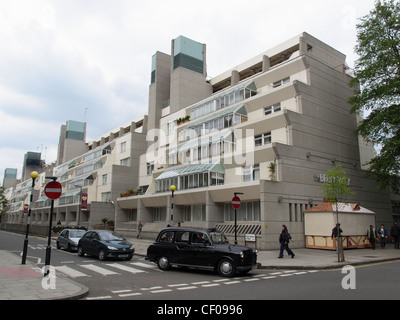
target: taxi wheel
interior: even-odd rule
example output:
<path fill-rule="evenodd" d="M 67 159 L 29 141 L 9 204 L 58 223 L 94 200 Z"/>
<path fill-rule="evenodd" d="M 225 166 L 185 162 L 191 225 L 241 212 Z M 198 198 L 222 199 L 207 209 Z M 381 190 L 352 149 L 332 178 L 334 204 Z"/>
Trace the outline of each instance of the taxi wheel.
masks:
<path fill-rule="evenodd" d="M 228 259 L 224 259 L 220 261 L 218 265 L 217 270 L 220 276 L 227 277 L 231 277 L 235 274 L 236 270 L 235 266 L 232 261 L 231 261 Z"/>
<path fill-rule="evenodd" d="M 170 266 L 168 258 L 164 256 L 160 257 L 157 261 L 157 264 L 160 270 L 166 271 L 167 270 L 171 267 Z"/>

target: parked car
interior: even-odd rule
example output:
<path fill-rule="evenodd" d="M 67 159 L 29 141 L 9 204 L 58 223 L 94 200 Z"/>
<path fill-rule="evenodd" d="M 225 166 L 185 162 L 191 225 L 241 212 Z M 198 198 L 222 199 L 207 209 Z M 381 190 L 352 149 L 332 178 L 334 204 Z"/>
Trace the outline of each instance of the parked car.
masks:
<path fill-rule="evenodd" d="M 256 268 L 257 250 L 241 246 L 231 245 L 223 233 L 215 229 L 183 228 L 184 227 L 172 228 L 171 227 L 161 230 L 154 243 L 148 247 L 146 259 L 156 263 L 161 270 L 168 270 L 173 265 L 215 270 L 222 276 L 229 277 L 233 276 L 237 271 L 244 273 Z"/>
<path fill-rule="evenodd" d="M 105 260 L 108 258 L 113 258 L 124 259 L 128 260 L 132 259 L 134 252 L 134 247 L 132 243 L 126 241 L 124 237 L 112 231 L 100 230 L 90 230 L 85 233 L 79 241 L 78 246 L 78 255 L 83 256 L 86 254 L 97 256 L 101 260 Z"/>
<path fill-rule="evenodd" d="M 78 242 L 81 237 L 83 236 L 86 231 L 87 230 L 79 229 L 64 229 L 58 236 L 56 241 L 56 245 L 57 249 L 66 249 L 69 251 L 77 250 L 78 246 Z"/>

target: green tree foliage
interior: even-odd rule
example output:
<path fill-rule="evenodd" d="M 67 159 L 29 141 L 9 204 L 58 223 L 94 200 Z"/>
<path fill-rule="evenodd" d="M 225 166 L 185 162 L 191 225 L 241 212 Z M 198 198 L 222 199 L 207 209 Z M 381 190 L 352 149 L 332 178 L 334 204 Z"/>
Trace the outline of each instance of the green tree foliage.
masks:
<path fill-rule="evenodd" d="M 357 133 L 366 140 L 381 148 L 380 153 L 370 161 L 366 175 L 376 180 L 380 188 L 390 187 L 395 193 L 399 193 L 400 182 L 399 178 L 400 170 L 400 5 L 398 1 L 390 0 L 376 1 L 374 9 L 367 15 L 362 18 L 357 26 L 357 34 L 358 40 L 355 49 L 360 58 L 356 61 L 355 72 L 355 77 L 349 84 L 358 91 L 349 101 L 352 105 L 351 112 L 358 114 L 362 111 L 369 111 L 369 115 L 358 124 Z"/>
<path fill-rule="evenodd" d="M 327 171 L 325 177 L 327 182 L 321 186 L 322 190 L 323 197 L 329 201 L 334 203 L 341 202 L 345 203 L 349 200 L 350 196 L 355 194 L 348 185 L 350 181 L 347 177 L 345 172 L 341 165 L 336 165 L 335 167 Z"/>
<path fill-rule="evenodd" d="M 8 201 L 5 197 L 4 193 L 5 189 L 4 186 L 0 186 L 0 222 L 3 221 L 2 218 L 6 211 L 8 205 Z"/>

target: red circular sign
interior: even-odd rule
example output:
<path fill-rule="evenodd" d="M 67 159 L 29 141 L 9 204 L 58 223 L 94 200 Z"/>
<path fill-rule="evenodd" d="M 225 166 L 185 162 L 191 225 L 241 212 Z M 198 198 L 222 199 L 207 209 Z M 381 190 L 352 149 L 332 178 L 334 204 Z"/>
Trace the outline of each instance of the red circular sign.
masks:
<path fill-rule="evenodd" d="M 241 205 L 241 201 L 239 197 L 236 196 L 232 198 L 232 205 L 234 209 L 239 209 Z"/>
<path fill-rule="evenodd" d="M 62 191 L 62 187 L 60 183 L 56 181 L 51 181 L 53 182 L 50 182 L 46 185 L 44 190 L 47 197 L 54 200 L 54 199 L 58 199 L 61 195 Z"/>

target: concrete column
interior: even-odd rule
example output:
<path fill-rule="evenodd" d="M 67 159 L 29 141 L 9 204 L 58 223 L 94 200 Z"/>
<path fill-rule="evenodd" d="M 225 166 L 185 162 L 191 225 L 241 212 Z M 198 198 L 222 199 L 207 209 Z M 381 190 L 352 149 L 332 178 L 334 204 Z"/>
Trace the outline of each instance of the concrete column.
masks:
<path fill-rule="evenodd" d="M 218 223 L 223 223 L 224 221 L 224 209 L 223 204 L 221 205 L 214 202 L 210 193 L 207 190 L 206 195 L 206 221 L 207 227 L 213 227 Z"/>
<path fill-rule="evenodd" d="M 143 203 L 141 199 L 138 199 L 137 214 L 137 221 L 142 221 L 143 225 L 146 222 L 153 222 L 153 220 L 152 213 L 150 208 L 146 208 Z"/>
<path fill-rule="evenodd" d="M 237 70 L 233 70 L 231 74 L 231 86 L 233 86 L 239 83 L 240 79 L 240 76 L 238 71 Z"/>
<path fill-rule="evenodd" d="M 264 55 L 263 57 L 262 68 L 262 72 L 265 72 L 269 70 L 270 68 L 270 60 L 268 56 Z"/>

